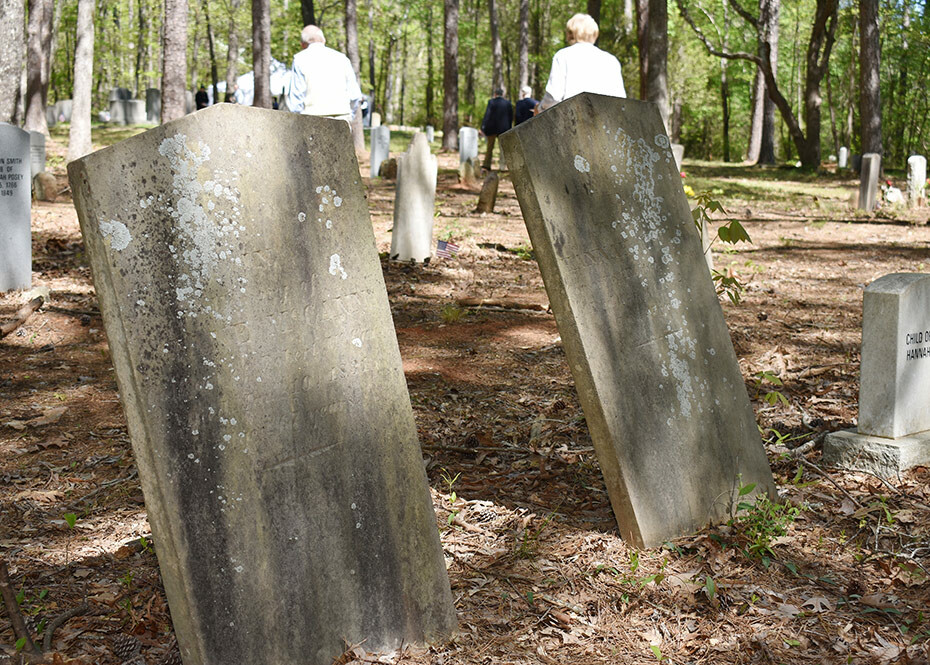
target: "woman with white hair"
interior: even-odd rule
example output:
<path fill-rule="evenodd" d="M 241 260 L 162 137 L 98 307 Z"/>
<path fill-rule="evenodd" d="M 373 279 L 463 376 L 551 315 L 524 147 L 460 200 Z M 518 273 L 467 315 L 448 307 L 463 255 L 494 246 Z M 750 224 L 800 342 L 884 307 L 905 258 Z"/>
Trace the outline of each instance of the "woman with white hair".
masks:
<path fill-rule="evenodd" d="M 597 24 L 591 16 L 579 13 L 574 15 L 566 24 L 566 40 L 568 46 L 558 51 L 554 56 L 544 96 L 537 109 L 542 111 L 568 98 L 583 92 L 589 92 L 618 97 L 626 97 L 621 66 L 616 57 L 594 46 L 600 32 Z"/>

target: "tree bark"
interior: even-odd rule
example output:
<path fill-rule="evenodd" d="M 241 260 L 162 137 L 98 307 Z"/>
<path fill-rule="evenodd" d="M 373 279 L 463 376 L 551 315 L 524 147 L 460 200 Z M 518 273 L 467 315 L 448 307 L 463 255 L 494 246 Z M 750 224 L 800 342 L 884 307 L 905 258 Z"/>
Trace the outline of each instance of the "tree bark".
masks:
<path fill-rule="evenodd" d="M 358 35 L 358 0 L 345 0 L 345 22 L 347 54 L 352 65 L 357 80 L 361 84 L 360 73 L 360 57 Z M 362 156 L 365 152 L 364 134 L 361 109 L 353 117 L 351 126 L 354 148 L 357 156 Z"/>
<path fill-rule="evenodd" d="M 27 43 L 27 61 L 26 65 L 27 77 L 26 93 L 24 102 L 25 110 L 24 129 L 31 131 L 40 131 L 48 136 L 48 128 L 46 114 L 47 97 L 49 81 L 48 74 L 48 62 L 50 54 L 53 13 L 53 0 L 28 0 Z"/>
<path fill-rule="evenodd" d="M 504 87 L 503 74 L 503 56 L 496 4 L 495 0 L 488 0 L 490 34 L 491 38 L 492 64 L 492 91 Z"/>
<path fill-rule="evenodd" d="M 238 35 L 236 23 L 236 15 L 240 6 L 241 0 L 230 0 L 230 12 L 228 30 L 228 44 L 226 64 L 226 93 L 231 94 L 236 84 L 238 76 Z"/>
<path fill-rule="evenodd" d="M 642 101 L 647 99 L 647 73 L 649 69 L 649 18 L 650 0 L 635 0 L 637 32 L 638 55 L 639 65 L 639 97 Z"/>
<path fill-rule="evenodd" d="M 70 127 L 69 144 L 67 158 L 69 162 L 84 156 L 92 151 L 91 134 L 91 103 L 94 44 L 94 18 L 95 0 L 78 0 L 78 6 L 74 68 L 74 83 L 72 97 L 72 113 Z"/>
<path fill-rule="evenodd" d="M 752 105 L 749 140 L 747 150 L 746 159 L 746 163 L 757 164 L 761 148 L 763 119 L 765 99 L 765 81 L 761 66 L 757 66 L 754 80 L 752 98 Z"/>
<path fill-rule="evenodd" d="M 777 75 L 779 30 L 780 0 L 760 0 L 759 4 L 760 12 L 759 27 L 760 37 L 763 43 L 767 45 L 773 75 Z M 775 147 L 775 139 L 776 133 L 775 118 L 776 112 L 774 104 L 766 86 L 762 102 L 762 116 L 760 148 L 757 163 L 761 165 L 772 165 L 776 164 Z"/>
<path fill-rule="evenodd" d="M 443 109 L 443 131 L 442 150 L 456 150 L 458 146 L 457 138 L 458 120 L 458 44 L 459 0 L 444 0 L 444 59 L 443 86 L 444 90 Z"/>
<path fill-rule="evenodd" d="M 161 122 L 165 123 L 184 116 L 186 112 L 186 91 L 187 65 L 186 60 L 188 17 L 188 0 L 165 0 L 165 11 L 163 27 L 162 105 L 161 112 Z"/>
<path fill-rule="evenodd" d="M 208 44 L 211 67 L 211 82 L 213 90 L 213 104 L 219 103 L 218 82 L 218 68 L 215 51 L 215 44 L 213 27 L 209 11 L 209 0 L 203 0 L 203 5 L 207 30 Z"/>
<path fill-rule="evenodd" d="M 521 89 L 529 84 L 529 18 L 530 4 L 529 0 L 520 0 L 519 19 L 519 31 L 518 84 Z"/>
<path fill-rule="evenodd" d="M 657 103 L 665 128 L 668 133 L 670 111 L 667 70 L 668 33 L 667 28 L 668 23 L 667 0 L 646 0 L 649 4 L 647 29 L 649 36 L 646 48 L 648 52 L 647 67 L 645 74 L 645 100 Z"/>
<path fill-rule="evenodd" d="M 137 94 L 141 97 L 144 93 L 140 84 L 141 72 L 143 68 L 143 61 L 146 51 L 142 46 L 145 41 L 145 37 L 147 30 L 146 21 L 145 0 L 140 0 L 137 10 L 138 26 L 138 30 L 136 40 L 136 51 L 134 77 L 134 83 Z"/>
<path fill-rule="evenodd" d="M 376 77 L 376 72 L 374 34 L 373 21 L 375 0 L 368 0 L 368 31 L 369 35 L 368 52 L 369 77 L 370 91 L 372 102 L 372 106 L 370 113 L 375 111 L 375 106 L 378 99 L 378 93 Z"/>
<path fill-rule="evenodd" d="M 272 102 L 270 88 L 271 35 L 270 16 L 270 0 L 252 0 L 252 32 L 253 54 L 254 90 L 253 106 L 263 108 L 272 108 Z"/>
<path fill-rule="evenodd" d="M 587 0 L 586 7 L 586 13 L 592 17 L 596 22 L 600 23 L 601 19 L 601 10 L 602 0 Z"/>
<path fill-rule="evenodd" d="M 435 95 L 434 86 L 433 36 L 433 22 L 432 3 L 427 6 L 426 24 L 427 42 L 427 78 L 425 88 L 425 98 L 426 124 L 435 127 L 434 100 Z"/>
<path fill-rule="evenodd" d="M 316 20 L 314 4 L 313 0 L 301 0 L 301 14 L 304 27 L 305 25 L 316 25 Z"/>
<path fill-rule="evenodd" d="M 882 154 L 882 123 L 880 81 L 880 55 L 881 49 L 879 31 L 878 0 L 859 0 L 859 18 L 860 38 L 859 61 L 860 115 L 860 125 L 862 152 Z"/>
<path fill-rule="evenodd" d="M 23 0 L 0 0 L 0 122 L 15 122 L 20 90 L 20 81 L 23 62 L 25 9 Z"/>

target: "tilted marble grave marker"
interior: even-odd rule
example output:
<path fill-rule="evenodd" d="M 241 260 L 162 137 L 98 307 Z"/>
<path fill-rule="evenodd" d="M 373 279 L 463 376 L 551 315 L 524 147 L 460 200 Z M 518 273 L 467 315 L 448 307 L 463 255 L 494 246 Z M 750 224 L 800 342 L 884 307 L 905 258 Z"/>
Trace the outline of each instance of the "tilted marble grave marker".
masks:
<path fill-rule="evenodd" d="M 885 476 L 895 476 L 914 465 L 930 463 L 930 275 L 896 273 L 883 276 L 870 284 L 864 291 L 858 429 L 831 433 L 824 441 L 824 459 L 835 466 L 868 471 Z"/>
<path fill-rule="evenodd" d="M 30 133 L 8 123 L 0 123 L 0 292 L 31 288 L 31 162 Z"/>
<path fill-rule="evenodd" d="M 881 165 L 881 156 L 876 153 L 867 153 L 862 156 L 860 178 L 859 203 L 859 208 L 867 212 L 871 212 L 875 209 L 878 189 L 878 181 Z"/>
<path fill-rule="evenodd" d="M 390 129 L 384 125 L 380 125 L 371 129 L 370 144 L 370 177 L 373 178 L 380 175 L 380 169 L 382 162 L 388 159 L 390 150 Z"/>
<path fill-rule="evenodd" d="M 501 136 L 512 177 L 623 537 L 637 545 L 652 546 L 728 517 L 740 485 L 756 484 L 755 491 L 772 492 L 774 483 L 727 330 L 661 118 L 653 104 L 584 93 L 563 102 Z"/>
<path fill-rule="evenodd" d="M 925 202 L 926 194 L 926 185 L 927 161 L 925 157 L 920 155 L 911 155 L 907 161 L 907 195 L 909 207 L 914 208 L 918 207 Z"/>
<path fill-rule="evenodd" d="M 477 163 L 478 155 L 478 130 L 470 127 L 461 127 L 458 135 L 459 145 L 460 165 L 464 164 L 468 159 L 474 159 Z"/>
<path fill-rule="evenodd" d="M 427 137 L 418 131 L 414 136 L 407 151 L 397 158 L 397 180 L 390 257 L 396 260 L 422 262 L 430 258 L 432 249 L 432 238 L 435 210 L 434 204 L 438 172 L 437 157 L 431 154 Z"/>
<path fill-rule="evenodd" d="M 448 635 L 456 625 L 450 590 L 362 183 L 347 123 L 342 121 L 220 103 L 70 163 L 69 173 L 117 374 L 171 612 L 185 665 L 284 664 L 330 665 L 349 643 L 377 652 Z"/>
<path fill-rule="evenodd" d="M 838 165 L 838 169 L 843 169 L 847 168 L 848 161 L 849 155 L 849 151 L 847 147 L 844 146 L 839 148 Z"/>

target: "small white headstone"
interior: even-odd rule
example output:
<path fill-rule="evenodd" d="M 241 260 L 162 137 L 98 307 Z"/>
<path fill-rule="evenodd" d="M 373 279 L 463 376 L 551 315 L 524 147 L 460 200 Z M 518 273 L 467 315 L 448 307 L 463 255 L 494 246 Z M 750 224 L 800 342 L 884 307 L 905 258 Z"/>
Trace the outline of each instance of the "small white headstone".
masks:
<path fill-rule="evenodd" d="M 425 130 L 426 138 L 429 143 L 433 142 L 435 137 L 434 134 L 434 127 L 431 125 L 426 125 Z"/>
<path fill-rule="evenodd" d="M 925 157 L 920 155 L 911 155 L 907 161 L 908 172 L 907 185 L 907 195 L 909 207 L 913 208 L 922 205 L 926 194 L 926 185 L 927 161 Z"/>
<path fill-rule="evenodd" d="M 473 159 L 477 160 L 478 154 L 478 130 L 470 127 L 462 127 L 459 131 L 459 143 L 460 165 L 465 163 L 469 159 Z"/>
<path fill-rule="evenodd" d="M 133 99 L 125 102 L 126 124 L 141 124 L 146 123 L 147 119 L 146 108 L 146 104 L 144 100 L 138 99 Z"/>
<path fill-rule="evenodd" d="M 381 126 L 381 114 L 377 112 L 373 112 L 371 115 L 371 128 L 373 129 Z"/>
<path fill-rule="evenodd" d="M 847 168 L 849 153 L 849 151 L 847 147 L 844 146 L 839 149 L 838 164 L 838 168 L 843 169 Z"/>
<path fill-rule="evenodd" d="M 370 177 L 374 178 L 379 175 L 381 163 L 388 159 L 390 147 L 390 130 L 387 126 L 379 125 L 373 127 L 371 131 L 370 173 Z"/>
<path fill-rule="evenodd" d="M 30 131 L 30 151 L 31 177 L 33 178 L 39 173 L 45 170 L 46 160 L 46 137 L 42 132 L 34 131 Z"/>
<path fill-rule="evenodd" d="M 160 124 L 161 102 L 161 91 L 156 88 L 147 88 L 145 97 L 146 119 L 149 123 Z"/>
<path fill-rule="evenodd" d="M 859 208 L 867 212 L 871 212 L 875 208 L 878 184 L 878 180 L 881 166 L 881 156 L 876 153 L 867 153 L 862 156 L 860 181 L 859 202 Z"/>
<path fill-rule="evenodd" d="M 435 194 L 438 171 L 437 158 L 430 153 L 429 144 L 425 134 L 416 132 L 406 153 L 397 158 L 397 182 L 390 258 L 397 260 L 421 262 L 431 257 Z"/>
<path fill-rule="evenodd" d="M 31 285 L 31 194 L 30 133 L 7 123 L 0 123 L 0 292 L 18 289 L 28 289 Z"/>

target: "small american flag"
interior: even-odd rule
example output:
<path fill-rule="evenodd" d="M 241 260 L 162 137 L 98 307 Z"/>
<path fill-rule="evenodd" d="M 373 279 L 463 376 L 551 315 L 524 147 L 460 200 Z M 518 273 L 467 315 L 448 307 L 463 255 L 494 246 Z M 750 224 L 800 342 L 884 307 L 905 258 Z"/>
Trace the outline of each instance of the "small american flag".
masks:
<path fill-rule="evenodd" d="M 459 250 L 459 246 L 449 241 L 439 240 L 437 244 L 437 249 L 436 253 L 438 257 L 446 258 L 450 258 L 456 254 Z"/>

